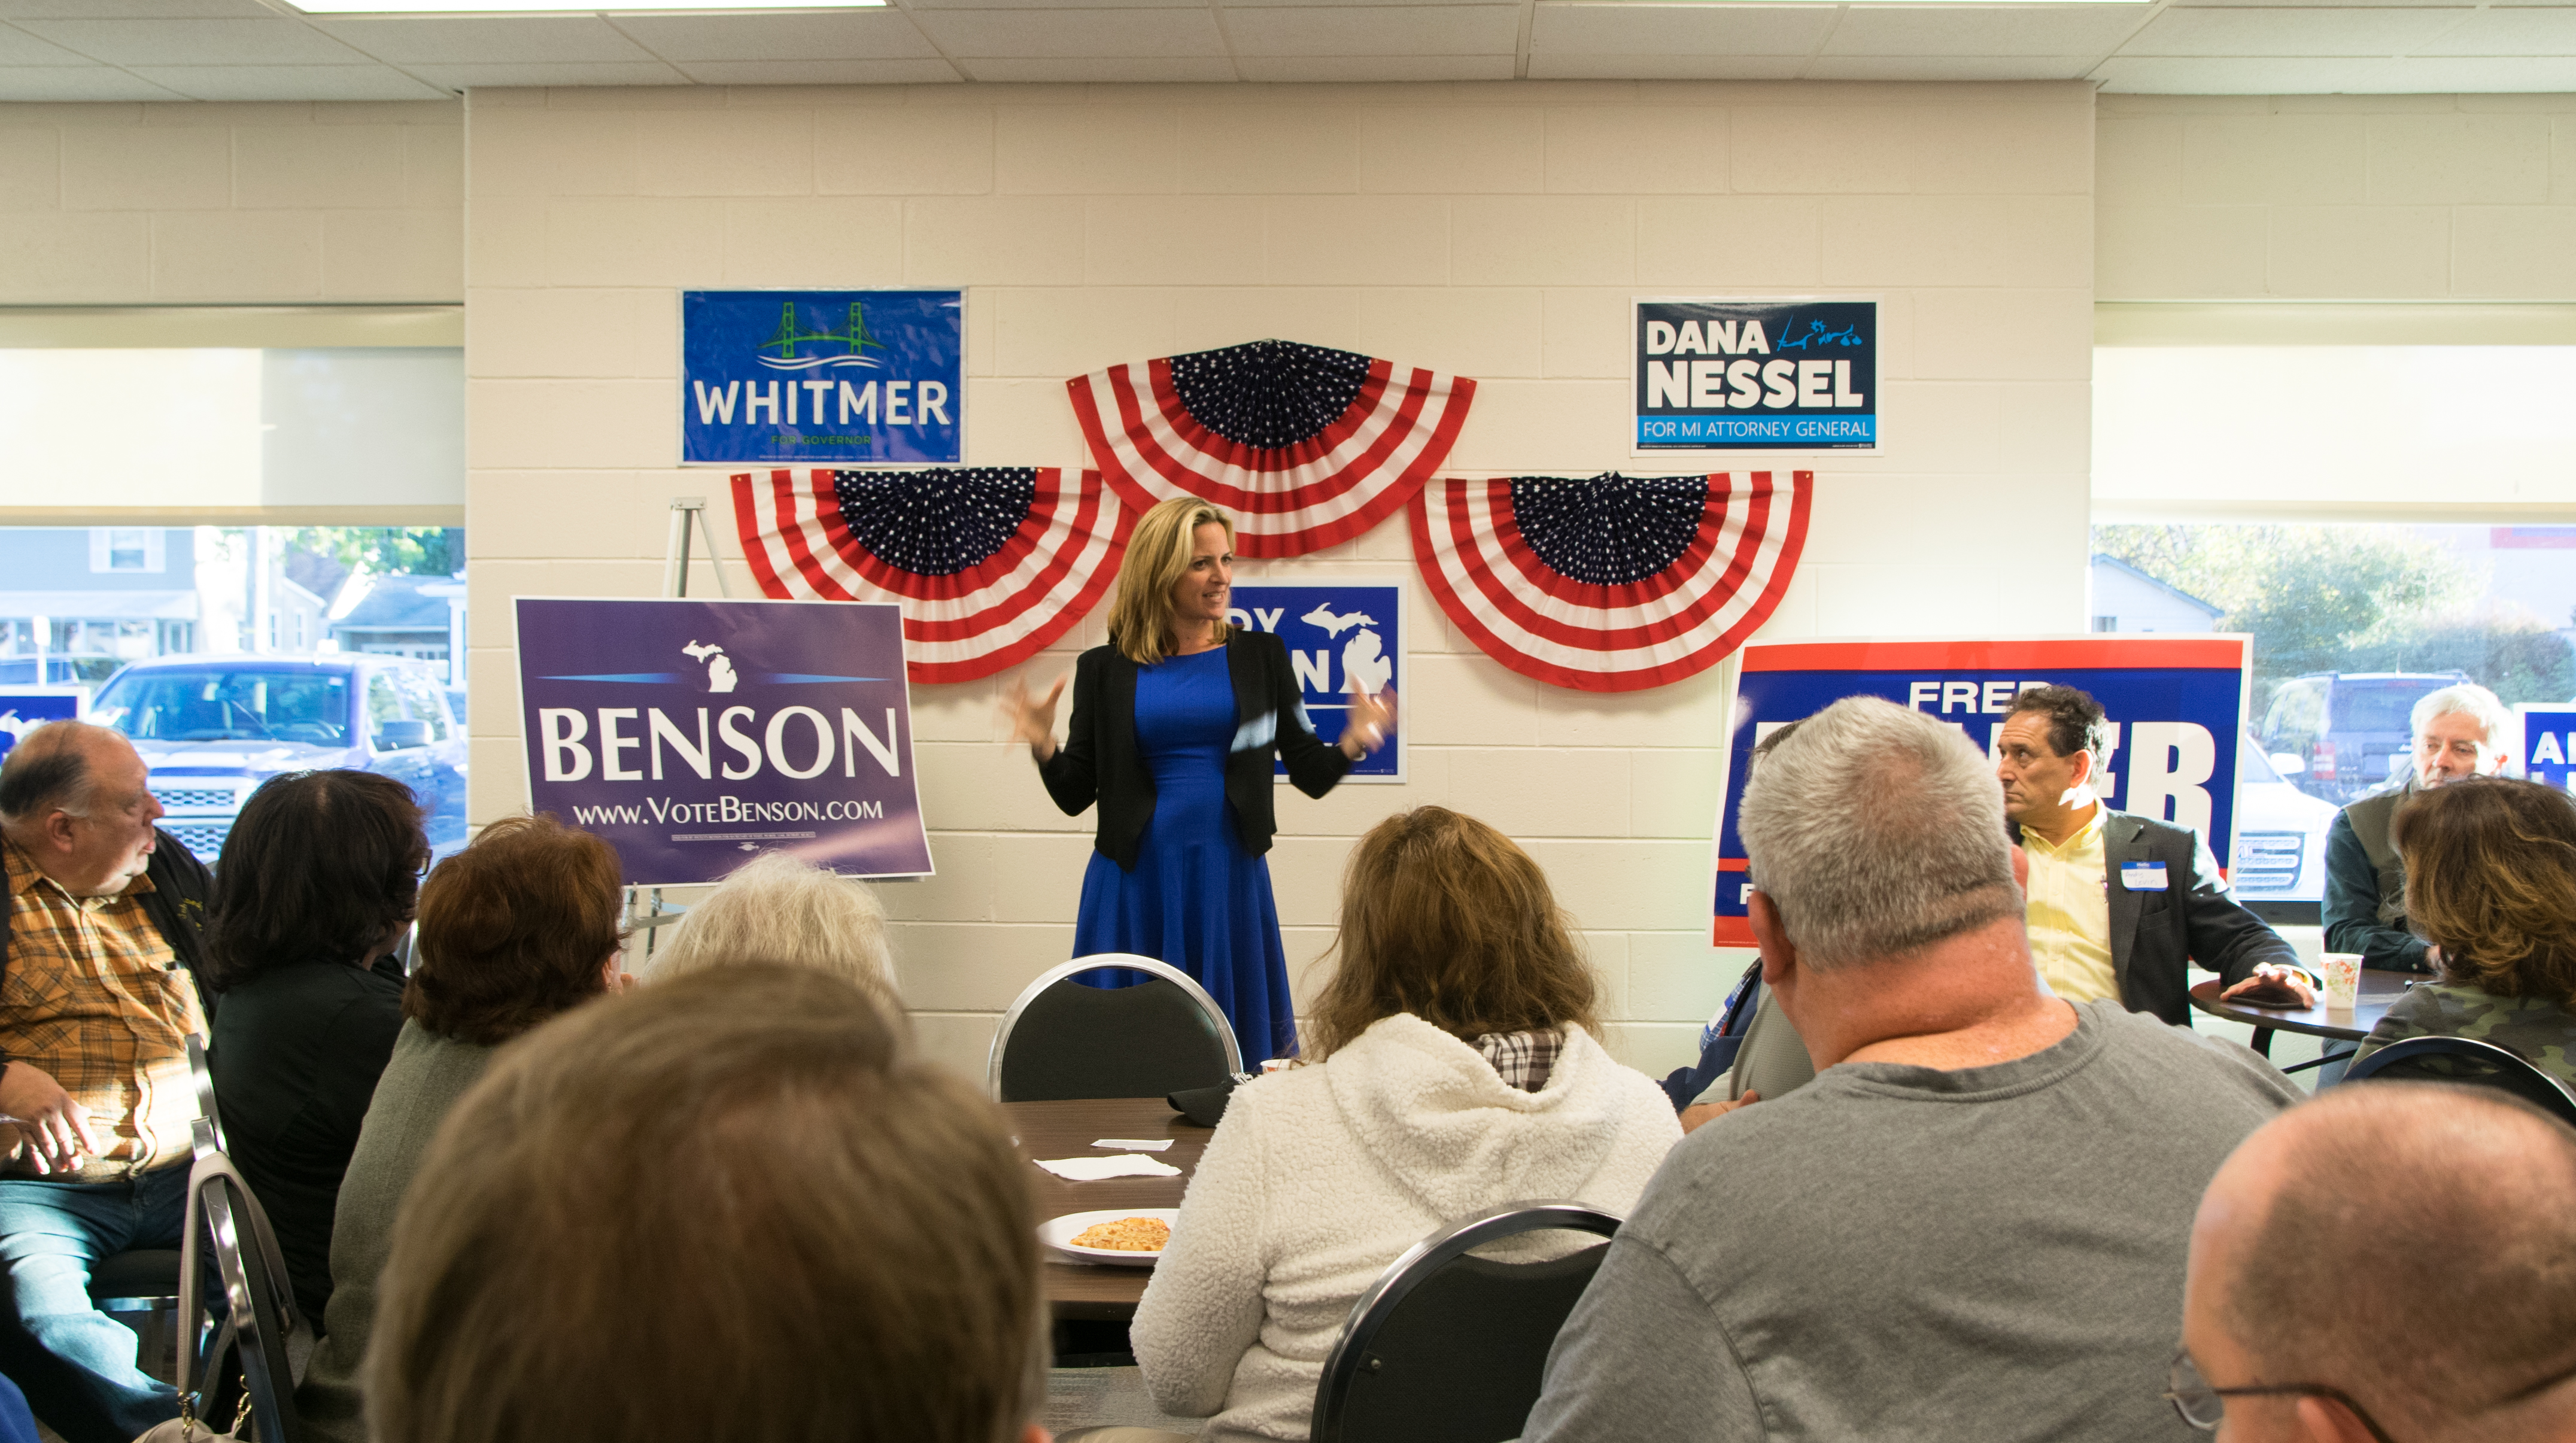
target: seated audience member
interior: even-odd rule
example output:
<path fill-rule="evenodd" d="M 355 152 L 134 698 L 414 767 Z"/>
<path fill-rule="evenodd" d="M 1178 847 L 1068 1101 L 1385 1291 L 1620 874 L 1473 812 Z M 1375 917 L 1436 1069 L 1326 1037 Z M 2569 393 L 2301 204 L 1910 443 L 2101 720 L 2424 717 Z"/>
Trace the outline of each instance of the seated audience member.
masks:
<path fill-rule="evenodd" d="M 1811 1084 L 1692 1133 L 1657 1172 L 1557 1341 L 1526 1436 L 1532 1443 L 1687 1436 L 1706 1439 L 2130 1440 L 2171 1431 L 2156 1389 L 2169 1363 L 2193 1207 L 2230 1150 L 2300 1092 L 2252 1053 L 2127 1011 L 2112 999 L 2076 1005 L 2044 993 L 2032 962 L 1998 792 L 1977 748 L 1936 719 L 1877 699 L 1845 699 L 1811 718 L 1752 777 L 1740 808 L 1764 978 L 1820 1068 Z"/>
<path fill-rule="evenodd" d="M 93 1306 L 87 1288 L 93 1262 L 126 1250 L 179 1247 L 196 1105 L 184 1048 L 187 1035 L 204 1030 L 208 1009 L 196 974 L 209 872 L 176 839 L 154 827 L 163 810 L 149 789 L 146 765 L 122 733 L 76 721 L 53 721 L 26 734 L 0 764 L 0 860 L 5 860 L 6 906 L 0 909 L 0 1116 L 0 1263 L 5 1263 L 11 1313 L 0 1321 L 0 1372 L 20 1384 L 38 1416 L 71 1443 L 120 1443 L 177 1414 L 175 1391 L 139 1370 L 137 1334 Z"/>
<path fill-rule="evenodd" d="M 752 966 L 678 976 L 552 1024 L 510 1051 L 458 1105 L 431 1148 L 396 1231 L 369 1375 L 369 1414 L 378 1443 L 630 1443 L 638 1439 L 847 1440 L 851 1443 L 1045 1443 L 1032 1417 L 1043 1396 L 1043 1314 L 1027 1171 L 998 1108 L 964 1080 L 913 1053 L 879 1002 L 845 980 L 804 969 Z"/>
<path fill-rule="evenodd" d="M 1512 1200 L 1577 1198 L 1624 1214 L 1680 1133 L 1671 1104 L 1653 1081 L 1616 1063 L 1595 1039 L 1596 983 L 1536 862 L 1491 826 L 1439 807 L 1425 807 L 1384 820 L 1356 845 L 1343 882 L 1338 970 L 1314 1009 L 1308 1062 L 1238 1087 L 1187 1191 L 1169 1249 L 1152 1275 L 1131 1330 L 1148 1389 L 1167 1413 L 1215 1416 L 1205 1440 L 1304 1438 L 1322 1365 L 1355 1301 L 1393 1259 L 1437 1228 Z"/>
<path fill-rule="evenodd" d="M 337 1197 L 373 1093 L 402 1025 L 403 972 L 391 954 L 412 919 L 420 871 L 430 859 L 420 809 L 407 785 L 381 774 L 336 770 L 279 775 L 253 792 L 225 840 L 207 928 L 206 981 L 221 995 L 208 1056 L 229 1151 L 271 1222 L 301 1310 L 318 1331 L 331 1290 L 330 1239 Z"/>
<path fill-rule="evenodd" d="M 2187 961 L 2221 974 L 2229 997 L 2288 988 L 2310 1004 L 2314 996 L 2289 944 L 2236 900 L 2205 843 L 2191 828 L 2109 808 L 2098 799 L 2095 783 L 2111 748 L 2110 724 L 2095 698 L 2071 686 L 2039 686 L 2019 692 L 1996 740 L 1995 776 L 2002 782 L 2006 821 L 2028 858 L 2027 917 L 2031 953 L 2052 993 L 2074 1003 L 2108 999 L 2175 1024 L 2189 1024 Z"/>
<path fill-rule="evenodd" d="M 642 981 L 654 982 L 710 967 L 768 963 L 830 971 L 853 981 L 899 1010 L 884 909 L 866 884 L 838 876 L 785 853 L 769 853 L 742 865 L 670 930 L 675 934 L 642 971 Z"/>
<path fill-rule="evenodd" d="M 2492 691 L 2469 682 L 2427 693 L 2414 704 L 2410 716 L 2414 760 L 2401 785 L 2378 791 L 2343 808 L 2329 826 L 2325 844 L 2325 883 L 2321 909 L 2326 950 L 2360 954 L 2369 968 L 2417 972 L 2434 970 L 2426 942 L 2412 932 L 2404 902 L 2406 875 L 2392 834 L 2395 810 L 2414 796 L 2462 779 L 2499 774 L 2512 753 L 2513 715 Z"/>
<path fill-rule="evenodd" d="M 2202 1201 L 2192 1236 L 2183 1332 L 2186 1352 L 2173 1366 L 2169 1397 L 2192 1425 L 2242 1443 L 2561 1443 L 2576 1436 L 2576 1148 L 2576 1131 L 2517 1100 L 2490 1091 L 2437 1084 L 2370 1082 L 2332 1089 L 2259 1129 L 2225 1163 Z"/>
<path fill-rule="evenodd" d="M 2438 982 L 2417 984 L 2390 1008 L 2359 1048 L 2356 1060 L 2404 1038 L 2432 1035 L 2476 1037 L 2508 1048 L 2561 1079 L 2576 1085 L 2576 810 L 2566 793 L 2529 781 L 2489 778 L 2458 781 L 2416 794 L 2398 813 L 2394 825 L 2405 868 L 2405 912 L 2412 926 L 2434 945 Z"/>
<path fill-rule="evenodd" d="M 379 1278 L 400 1204 L 439 1125 L 459 1097 L 482 1075 L 497 1046 L 610 989 L 619 973 L 622 870 L 608 843 L 543 816 L 508 818 L 483 829 L 471 845 L 436 866 L 420 891 L 417 957 L 401 1003 L 405 1020 L 363 1123 L 338 1199 L 329 1257 L 334 1285 L 319 1341 L 295 1398 L 306 1443 L 360 1443 L 367 1437 L 358 1382 L 378 1304 Z"/>

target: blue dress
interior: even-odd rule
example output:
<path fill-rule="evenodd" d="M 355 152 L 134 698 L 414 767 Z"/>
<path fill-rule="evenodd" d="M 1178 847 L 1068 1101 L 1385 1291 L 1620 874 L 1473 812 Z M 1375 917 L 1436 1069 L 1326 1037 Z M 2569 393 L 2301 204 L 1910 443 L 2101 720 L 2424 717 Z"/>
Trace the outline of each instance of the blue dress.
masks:
<path fill-rule="evenodd" d="M 1224 646 L 1138 669 L 1134 711 L 1137 748 L 1155 783 L 1155 800 L 1132 873 L 1096 850 L 1090 857 L 1080 897 L 1074 956 L 1123 951 L 1158 958 L 1198 979 L 1231 1020 L 1248 1070 L 1264 1058 L 1294 1055 L 1296 1043 L 1284 951 L 1265 858 L 1246 853 L 1225 795 L 1224 767 L 1239 722 Z M 1122 985 L 1137 974 L 1106 968 L 1079 976 L 1090 985 Z"/>

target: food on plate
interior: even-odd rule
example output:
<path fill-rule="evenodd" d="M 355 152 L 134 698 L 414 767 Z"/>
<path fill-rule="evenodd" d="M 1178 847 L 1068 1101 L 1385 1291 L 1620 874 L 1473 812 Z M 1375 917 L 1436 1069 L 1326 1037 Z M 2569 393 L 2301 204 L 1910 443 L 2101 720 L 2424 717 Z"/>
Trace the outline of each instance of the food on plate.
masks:
<path fill-rule="evenodd" d="M 1071 1239 L 1072 1245 L 1113 1251 L 1159 1252 L 1166 1246 L 1170 1235 L 1170 1225 L 1158 1218 L 1138 1216 L 1111 1220 L 1093 1225 Z"/>

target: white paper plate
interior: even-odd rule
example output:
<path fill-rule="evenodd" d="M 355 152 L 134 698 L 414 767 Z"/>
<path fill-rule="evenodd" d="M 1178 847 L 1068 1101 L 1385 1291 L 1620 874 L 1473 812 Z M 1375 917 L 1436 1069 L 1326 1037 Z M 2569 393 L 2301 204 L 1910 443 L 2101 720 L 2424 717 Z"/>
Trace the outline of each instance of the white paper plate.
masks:
<path fill-rule="evenodd" d="M 1038 1234 L 1043 1244 L 1076 1261 L 1131 1266 L 1153 1266 L 1162 1253 L 1106 1249 L 1074 1245 L 1070 1240 L 1095 1224 L 1133 1217 L 1157 1218 L 1169 1225 L 1177 1221 L 1177 1208 L 1128 1208 L 1073 1213 L 1050 1219 L 1039 1225 Z"/>

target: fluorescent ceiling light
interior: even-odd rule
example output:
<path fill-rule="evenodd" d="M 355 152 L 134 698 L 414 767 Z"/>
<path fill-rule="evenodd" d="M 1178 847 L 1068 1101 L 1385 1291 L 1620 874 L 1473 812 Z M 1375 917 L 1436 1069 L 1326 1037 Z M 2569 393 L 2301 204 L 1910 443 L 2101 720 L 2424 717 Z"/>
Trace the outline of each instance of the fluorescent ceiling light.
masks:
<path fill-rule="evenodd" d="M 884 7 L 888 0 L 617 0 L 616 4 L 583 6 L 559 0 L 288 0 L 305 14 L 537 14 L 591 16 L 678 11 L 704 12 L 803 11 Z"/>

